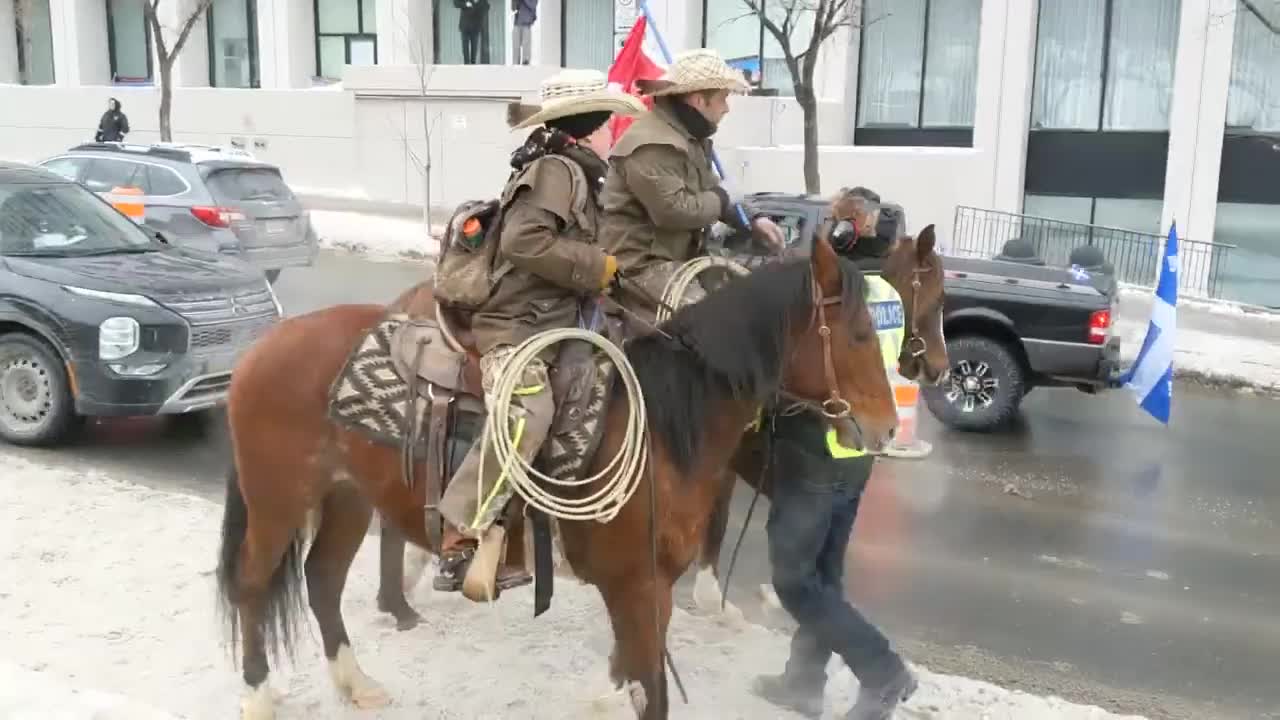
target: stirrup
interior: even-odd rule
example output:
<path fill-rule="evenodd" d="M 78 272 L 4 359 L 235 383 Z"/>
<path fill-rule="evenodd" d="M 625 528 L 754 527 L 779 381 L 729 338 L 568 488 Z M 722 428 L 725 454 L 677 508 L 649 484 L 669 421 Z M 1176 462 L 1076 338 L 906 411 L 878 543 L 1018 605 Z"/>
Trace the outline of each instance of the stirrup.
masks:
<path fill-rule="evenodd" d="M 502 591 L 497 582 L 497 574 L 506 543 L 505 527 L 495 523 L 486 530 L 468 564 L 462 584 L 461 592 L 466 598 L 475 602 L 494 602 Z"/>

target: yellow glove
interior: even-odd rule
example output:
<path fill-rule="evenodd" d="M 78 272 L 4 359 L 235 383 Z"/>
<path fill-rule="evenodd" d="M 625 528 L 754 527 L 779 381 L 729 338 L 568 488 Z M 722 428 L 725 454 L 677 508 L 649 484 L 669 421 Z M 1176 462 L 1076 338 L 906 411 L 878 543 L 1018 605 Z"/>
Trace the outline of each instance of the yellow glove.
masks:
<path fill-rule="evenodd" d="M 616 258 L 611 255 L 607 255 L 605 259 L 605 269 L 602 280 L 601 288 L 606 289 L 611 285 L 617 273 L 618 267 Z"/>

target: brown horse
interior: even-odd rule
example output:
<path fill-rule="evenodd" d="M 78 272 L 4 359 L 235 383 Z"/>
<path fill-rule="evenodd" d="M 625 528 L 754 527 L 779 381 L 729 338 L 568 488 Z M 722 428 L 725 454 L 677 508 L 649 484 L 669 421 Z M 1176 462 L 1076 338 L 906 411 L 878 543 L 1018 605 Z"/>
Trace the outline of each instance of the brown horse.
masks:
<path fill-rule="evenodd" d="M 905 235 L 895 243 L 880 265 L 881 275 L 902 297 L 904 316 L 909 322 L 898 357 L 899 373 L 905 379 L 934 386 L 945 379 L 949 366 L 942 321 L 944 294 L 944 276 L 941 258 L 936 252 L 934 226 L 929 224 L 914 238 Z M 721 612 L 722 598 L 719 563 L 728 520 L 733 488 L 731 483 L 716 504 L 715 512 L 707 527 L 700 555 L 694 598 L 700 610 L 714 614 Z M 752 487 L 758 487 L 767 445 L 762 432 L 746 433 L 731 463 L 732 471 Z M 837 198 L 832 207 L 835 220 L 852 219 L 851 204 L 842 201 L 846 196 Z M 770 487 L 760 487 L 761 494 L 770 497 Z"/>
<path fill-rule="evenodd" d="M 615 684 L 629 688 L 640 718 L 657 720 L 668 717 L 668 696 L 662 662 L 674 583 L 697 554 L 712 508 L 723 491 L 722 472 L 760 406 L 781 393 L 833 412 L 832 423 L 844 441 L 875 449 L 889 442 L 898 422 L 859 271 L 821 241 L 811 259 L 782 262 L 733 281 L 696 304 L 681 309 L 664 327 L 665 331 L 629 340 L 625 351 L 643 389 L 649 421 L 650 465 L 636 495 L 611 522 L 559 522 L 564 557 L 576 577 L 597 587 L 607 608 L 616 641 L 609 668 Z M 266 651 L 280 640 L 288 652 L 304 580 L 336 687 L 361 708 L 386 704 L 389 695 L 356 664 L 339 605 L 349 569 L 375 510 L 411 542 L 432 551 L 424 521 L 424 487 L 402 482 L 402 449 L 342 428 L 328 418 L 329 390 L 353 350 L 386 314 L 385 306 L 347 304 L 288 319 L 257 343 L 238 364 L 229 393 L 228 416 L 234 453 L 224 512 L 218 579 L 232 632 L 240 635 L 245 686 L 241 717 L 255 719 L 274 716 Z M 621 389 L 613 395 L 592 474 L 609 462 L 624 440 L 627 400 Z"/>

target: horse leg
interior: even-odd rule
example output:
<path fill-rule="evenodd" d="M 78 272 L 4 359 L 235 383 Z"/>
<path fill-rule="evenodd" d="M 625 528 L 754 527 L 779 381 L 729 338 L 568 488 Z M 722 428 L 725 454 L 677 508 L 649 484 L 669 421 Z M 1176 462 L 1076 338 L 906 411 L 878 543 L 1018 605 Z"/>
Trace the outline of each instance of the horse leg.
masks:
<path fill-rule="evenodd" d="M 732 483 L 726 483 L 715 504 L 705 532 L 703 543 L 700 549 L 693 593 L 694 605 L 702 612 L 715 615 L 721 613 L 722 589 L 720 582 L 719 563 L 722 552 L 723 540 L 727 530 L 733 487 Z"/>
<path fill-rule="evenodd" d="M 669 708 L 666 675 L 663 654 L 672 608 L 672 581 L 660 572 L 656 586 L 648 576 L 639 584 L 634 584 L 634 576 L 613 576 L 600 590 L 609 614 L 616 644 L 610 658 L 610 675 L 616 686 L 629 692 L 632 705 L 640 720 L 667 720 Z"/>
<path fill-rule="evenodd" d="M 407 583 L 409 576 L 405 574 L 404 564 L 407 544 L 403 534 L 386 517 L 380 517 L 381 525 L 379 535 L 380 557 L 379 589 L 377 596 L 377 606 L 380 611 L 391 614 L 397 622 L 397 630 L 404 631 L 412 629 L 420 623 L 422 618 L 408 603 L 405 594 L 412 586 Z M 420 569 L 416 577 L 422 576 Z"/>
<path fill-rule="evenodd" d="M 325 655 L 329 662 L 331 677 L 337 690 L 358 707 L 366 709 L 382 707 L 391 702 L 388 694 L 360 668 L 352 651 L 341 612 L 341 598 L 348 572 L 371 521 L 372 508 L 352 484 L 339 484 L 332 488 L 323 503 L 318 529 L 305 565 L 308 594 L 311 607 L 320 629 Z"/>

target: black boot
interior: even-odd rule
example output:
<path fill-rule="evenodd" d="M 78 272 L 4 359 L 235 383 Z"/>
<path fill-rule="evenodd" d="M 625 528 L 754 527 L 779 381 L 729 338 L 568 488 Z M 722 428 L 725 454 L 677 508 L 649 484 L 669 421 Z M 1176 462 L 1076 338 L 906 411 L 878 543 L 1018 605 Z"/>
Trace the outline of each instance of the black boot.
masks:
<path fill-rule="evenodd" d="M 816 719 L 821 717 L 823 711 L 825 680 L 825 671 L 814 677 L 802 678 L 794 674 L 784 672 L 778 675 L 766 675 L 758 676 L 753 683 L 753 692 L 774 705 L 787 709 L 806 717 Z"/>
<path fill-rule="evenodd" d="M 862 684 L 856 702 L 846 716 L 844 720 L 889 720 L 899 704 L 907 701 L 914 693 L 919 685 L 917 679 L 900 659 L 896 662 L 897 668 L 882 681 L 872 684 Z"/>

